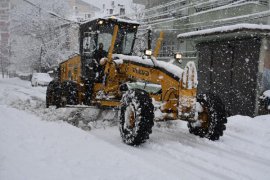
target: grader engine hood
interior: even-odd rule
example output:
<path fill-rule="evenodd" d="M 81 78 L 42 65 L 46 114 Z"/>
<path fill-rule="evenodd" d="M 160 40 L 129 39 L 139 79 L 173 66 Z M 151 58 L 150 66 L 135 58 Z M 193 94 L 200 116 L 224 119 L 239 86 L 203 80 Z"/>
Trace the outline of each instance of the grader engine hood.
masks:
<path fill-rule="evenodd" d="M 123 72 L 132 80 L 145 82 L 145 86 L 141 86 L 146 88 L 148 84 L 153 84 L 160 85 L 161 93 L 160 102 L 161 100 L 162 104 L 161 110 L 166 114 L 174 114 L 173 119 L 177 117 L 183 119 L 193 119 L 195 115 L 197 84 L 198 84 L 196 67 L 194 62 L 188 62 L 185 68 L 183 69 L 173 64 L 153 59 L 143 59 L 142 57 L 119 55 L 121 54 L 114 54 L 113 56 L 115 60 L 113 61 L 120 67 L 124 67 Z M 139 84 L 135 84 L 137 89 Z M 131 87 L 135 86 L 132 83 Z"/>
<path fill-rule="evenodd" d="M 147 58 L 145 59 L 141 57 L 137 56 L 131 56 L 119 54 L 114 54 L 113 57 L 115 63 L 120 65 L 121 64 L 126 63 L 130 63 L 134 65 L 136 65 L 131 67 L 131 71 L 137 74 L 145 75 L 146 76 L 150 76 L 154 74 L 150 71 L 158 70 L 161 71 L 165 74 L 166 74 L 175 80 L 179 81 L 183 78 L 182 77 L 184 70 L 181 68 L 175 65 L 165 62 L 156 60 L 153 56 L 152 59 Z"/>
<path fill-rule="evenodd" d="M 137 68 L 133 67 L 131 67 L 131 71 L 137 74 L 145 75 L 146 76 L 150 76 L 152 71 L 156 69 L 161 71 L 167 74 L 174 79 L 182 83 L 182 88 L 185 89 L 190 89 L 197 88 L 198 81 L 197 80 L 197 71 L 196 66 L 194 62 L 189 62 L 187 63 L 185 68 L 183 69 L 173 64 L 161 61 L 156 60 L 155 58 L 149 59 L 150 58 L 145 59 L 141 57 L 137 56 L 130 56 L 119 54 L 113 54 L 113 58 L 115 63 L 119 65 L 125 63 L 123 62 L 130 63 L 131 63 L 138 66 Z"/>

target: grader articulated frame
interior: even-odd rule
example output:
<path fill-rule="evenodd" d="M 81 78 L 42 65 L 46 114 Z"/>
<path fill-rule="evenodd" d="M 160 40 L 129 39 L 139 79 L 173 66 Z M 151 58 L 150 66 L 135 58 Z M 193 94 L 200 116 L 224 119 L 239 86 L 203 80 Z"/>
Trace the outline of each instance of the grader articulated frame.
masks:
<path fill-rule="evenodd" d="M 64 107 L 67 105 L 76 105 L 81 104 L 92 106 L 118 108 L 120 112 L 119 125 L 121 136 L 124 142 L 130 145 L 138 145 L 146 141 L 151 133 L 154 120 L 162 121 L 179 119 L 188 121 L 188 125 L 190 133 L 213 140 L 219 139 L 225 129 L 226 117 L 225 108 L 220 99 L 216 96 L 212 94 L 207 94 L 197 95 L 197 76 L 195 64 L 189 61 L 184 69 L 172 64 L 156 60 L 163 36 L 162 32 L 156 44 L 153 56 L 149 54 L 142 57 L 135 56 L 131 56 L 135 41 L 138 24 L 134 22 L 129 22 L 124 20 L 106 18 L 108 19 L 99 19 L 83 24 L 80 30 L 80 55 L 76 55 L 65 61 L 59 65 L 59 78 L 51 82 L 48 87 L 46 99 L 47 107 L 54 104 L 58 107 Z M 109 49 L 107 57 L 103 58 L 99 61 L 93 58 L 93 54 L 99 42 L 104 43 L 105 49 Z M 102 69 L 102 73 L 97 73 L 97 69 Z"/>

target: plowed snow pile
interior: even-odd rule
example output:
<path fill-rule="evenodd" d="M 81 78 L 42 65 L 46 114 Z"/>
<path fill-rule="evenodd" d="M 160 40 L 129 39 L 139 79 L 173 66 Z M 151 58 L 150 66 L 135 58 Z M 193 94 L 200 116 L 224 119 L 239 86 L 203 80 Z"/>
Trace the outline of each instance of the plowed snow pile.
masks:
<path fill-rule="evenodd" d="M 185 122 L 179 121 L 164 123 L 156 123 L 149 141 L 138 147 L 131 147 L 122 143 L 116 120 L 116 112 L 108 111 L 100 113 L 97 109 L 90 108 L 84 109 L 68 108 L 58 109 L 53 108 L 45 109 L 45 87 L 31 87 L 30 82 L 13 79 L 0 79 L 0 180 L 54 180 L 63 179 L 67 180 L 82 179 L 106 179 L 110 180 L 143 179 L 151 180 L 178 179 L 211 179 L 215 180 L 222 179 L 255 179 L 266 180 L 270 179 L 270 115 L 253 118 L 242 116 L 233 116 L 228 119 L 227 129 L 219 141 L 214 142 L 197 137 L 189 133 Z M 71 125 L 78 119 L 89 128 L 82 129 Z"/>

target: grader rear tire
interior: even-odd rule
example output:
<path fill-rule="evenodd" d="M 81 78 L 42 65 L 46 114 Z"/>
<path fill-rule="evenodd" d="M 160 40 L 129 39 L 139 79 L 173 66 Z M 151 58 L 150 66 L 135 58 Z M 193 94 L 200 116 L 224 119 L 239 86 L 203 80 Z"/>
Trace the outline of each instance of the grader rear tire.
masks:
<path fill-rule="evenodd" d="M 61 91 L 61 85 L 59 81 L 56 81 L 54 80 L 50 82 L 47 88 L 46 95 L 46 108 L 47 108 L 51 105 L 56 105 L 57 109 L 59 107 Z"/>
<path fill-rule="evenodd" d="M 77 105 L 79 100 L 78 99 L 78 92 L 77 83 L 76 83 L 72 81 L 64 81 L 62 84 L 61 102 L 61 107 L 65 107 L 67 105 Z"/>
<path fill-rule="evenodd" d="M 121 102 L 120 117 L 120 121 L 119 126 L 120 132 L 123 142 L 129 145 L 135 146 L 139 145 L 147 140 L 152 132 L 152 128 L 154 124 L 153 120 L 154 118 L 154 107 L 151 99 L 147 92 L 137 89 L 133 89 L 135 90 L 130 90 L 125 93 L 122 98 Z"/>
<path fill-rule="evenodd" d="M 197 102 L 202 106 L 203 110 L 204 111 L 199 113 L 199 118 L 200 122 L 198 126 L 198 123 L 188 122 L 188 124 L 189 132 L 193 134 L 198 136 L 207 138 L 214 141 L 219 139 L 223 134 L 223 132 L 226 128 L 225 124 L 227 123 L 227 120 L 225 108 L 220 98 L 212 94 L 202 94 L 197 97 Z"/>

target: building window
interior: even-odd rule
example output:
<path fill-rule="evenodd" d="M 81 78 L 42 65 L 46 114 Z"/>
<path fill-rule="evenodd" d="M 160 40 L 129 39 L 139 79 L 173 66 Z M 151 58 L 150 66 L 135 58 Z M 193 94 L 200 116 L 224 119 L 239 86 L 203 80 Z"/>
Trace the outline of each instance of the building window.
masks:
<path fill-rule="evenodd" d="M 78 14 L 78 8 L 79 7 L 75 6 L 73 8 L 76 15 Z"/>
<path fill-rule="evenodd" d="M 125 15 L 125 8 L 120 8 L 120 15 Z"/>
<path fill-rule="evenodd" d="M 85 14 L 85 19 L 90 19 L 91 18 L 91 14 Z"/>
<path fill-rule="evenodd" d="M 109 14 L 113 14 L 113 9 L 109 9 Z"/>

